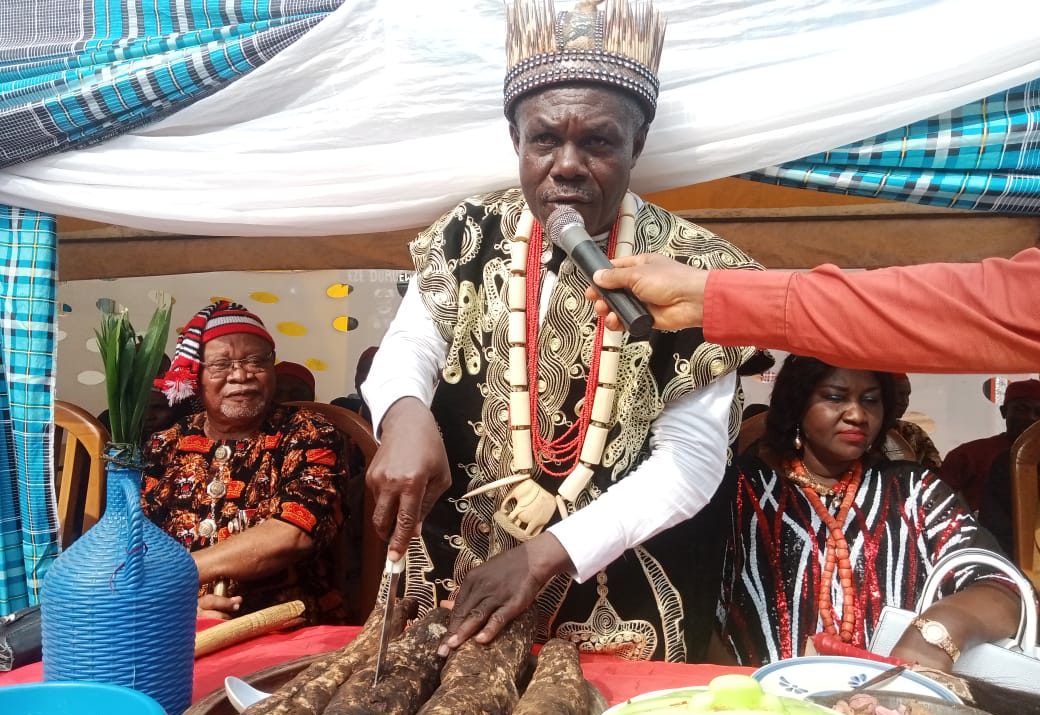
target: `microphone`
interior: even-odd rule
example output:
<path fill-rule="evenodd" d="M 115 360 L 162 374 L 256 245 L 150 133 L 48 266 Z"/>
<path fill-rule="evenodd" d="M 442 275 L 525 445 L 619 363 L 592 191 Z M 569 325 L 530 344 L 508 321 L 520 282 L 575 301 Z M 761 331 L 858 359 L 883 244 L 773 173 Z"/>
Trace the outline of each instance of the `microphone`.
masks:
<path fill-rule="evenodd" d="M 552 243 L 564 250 L 586 278 L 594 285 L 592 277 L 596 270 L 613 268 L 612 264 L 590 236 L 585 227 L 583 217 L 571 206 L 558 206 L 547 219 L 547 230 Z M 626 330 L 634 337 L 641 338 L 648 334 L 653 324 L 653 319 L 641 302 L 626 289 L 607 289 L 595 286 L 610 308 L 620 319 Z"/>

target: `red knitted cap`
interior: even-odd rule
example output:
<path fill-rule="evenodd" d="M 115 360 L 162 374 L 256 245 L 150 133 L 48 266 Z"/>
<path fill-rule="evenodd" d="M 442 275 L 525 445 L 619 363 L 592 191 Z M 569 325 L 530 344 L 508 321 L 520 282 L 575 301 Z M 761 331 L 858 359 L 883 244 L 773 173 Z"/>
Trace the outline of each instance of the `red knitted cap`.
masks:
<path fill-rule="evenodd" d="M 1034 379 L 1010 382 L 1006 388 L 1004 398 L 1004 403 L 1014 400 L 1021 399 L 1040 400 L 1040 380 Z"/>
<path fill-rule="evenodd" d="M 306 367 L 298 363 L 287 361 L 282 361 L 275 364 L 275 372 L 278 377 L 283 375 L 294 377 L 307 384 L 312 391 L 315 389 L 315 378 L 312 372 Z"/>
<path fill-rule="evenodd" d="M 170 369 L 164 376 L 155 381 L 155 386 L 165 394 L 171 405 L 195 395 L 198 391 L 198 383 L 201 370 L 202 348 L 209 341 L 229 334 L 246 333 L 261 337 L 274 347 L 274 340 L 264 326 L 260 318 L 239 304 L 227 301 L 220 301 L 207 306 L 194 315 L 183 328 L 179 337 Z"/>

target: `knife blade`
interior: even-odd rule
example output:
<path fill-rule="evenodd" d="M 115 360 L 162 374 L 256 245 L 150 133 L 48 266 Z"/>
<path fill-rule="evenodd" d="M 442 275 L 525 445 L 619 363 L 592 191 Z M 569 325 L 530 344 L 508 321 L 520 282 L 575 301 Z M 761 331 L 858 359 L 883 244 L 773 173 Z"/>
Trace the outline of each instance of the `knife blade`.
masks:
<path fill-rule="evenodd" d="M 873 688 L 878 689 L 903 673 L 908 667 L 904 665 L 898 665 L 885 670 L 856 687 L 851 690 L 848 695 Z"/>
<path fill-rule="evenodd" d="M 405 565 L 405 559 L 403 555 L 399 560 L 393 561 L 387 558 L 384 569 L 384 574 L 389 574 L 389 584 L 384 606 L 383 622 L 381 627 L 373 685 L 378 684 L 384 664 L 384 659 L 390 633 L 390 620 L 394 604 L 396 600 L 399 581 Z"/>

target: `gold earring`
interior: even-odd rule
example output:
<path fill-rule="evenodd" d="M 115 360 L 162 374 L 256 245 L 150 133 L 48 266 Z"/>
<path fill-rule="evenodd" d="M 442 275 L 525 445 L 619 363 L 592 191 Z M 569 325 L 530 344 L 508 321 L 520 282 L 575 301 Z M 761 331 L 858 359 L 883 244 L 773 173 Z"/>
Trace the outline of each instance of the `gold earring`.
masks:
<path fill-rule="evenodd" d="M 796 428 L 796 433 L 793 440 L 793 446 L 796 451 L 800 451 L 803 447 L 803 443 L 800 434 L 800 426 Z"/>

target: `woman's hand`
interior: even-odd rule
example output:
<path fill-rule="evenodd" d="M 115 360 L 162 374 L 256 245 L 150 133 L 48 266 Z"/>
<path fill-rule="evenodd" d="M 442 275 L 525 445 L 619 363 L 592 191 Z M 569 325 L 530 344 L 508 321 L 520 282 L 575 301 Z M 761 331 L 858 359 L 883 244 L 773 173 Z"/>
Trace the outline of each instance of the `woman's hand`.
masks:
<path fill-rule="evenodd" d="M 945 597 L 936 602 L 920 615 L 924 619 L 938 621 L 945 626 L 954 644 L 962 651 L 977 644 L 1014 636 L 1018 626 L 1020 611 L 1020 601 L 1018 595 L 1008 588 L 995 582 L 976 582 L 963 590 Z M 891 656 L 909 662 L 947 672 L 952 672 L 953 660 L 942 647 L 927 642 L 919 630 L 911 625 L 906 630 L 892 650 Z"/>
<path fill-rule="evenodd" d="M 380 537 L 389 540 L 388 558 L 396 561 L 405 553 L 409 540 L 418 534 L 422 522 L 438 499 L 451 484 L 451 476 L 443 441 L 433 415 L 423 403 L 413 397 L 405 397 L 394 403 L 383 418 L 380 432 L 381 444 L 366 473 L 366 484 L 376 497 L 373 513 L 373 524 Z"/>

